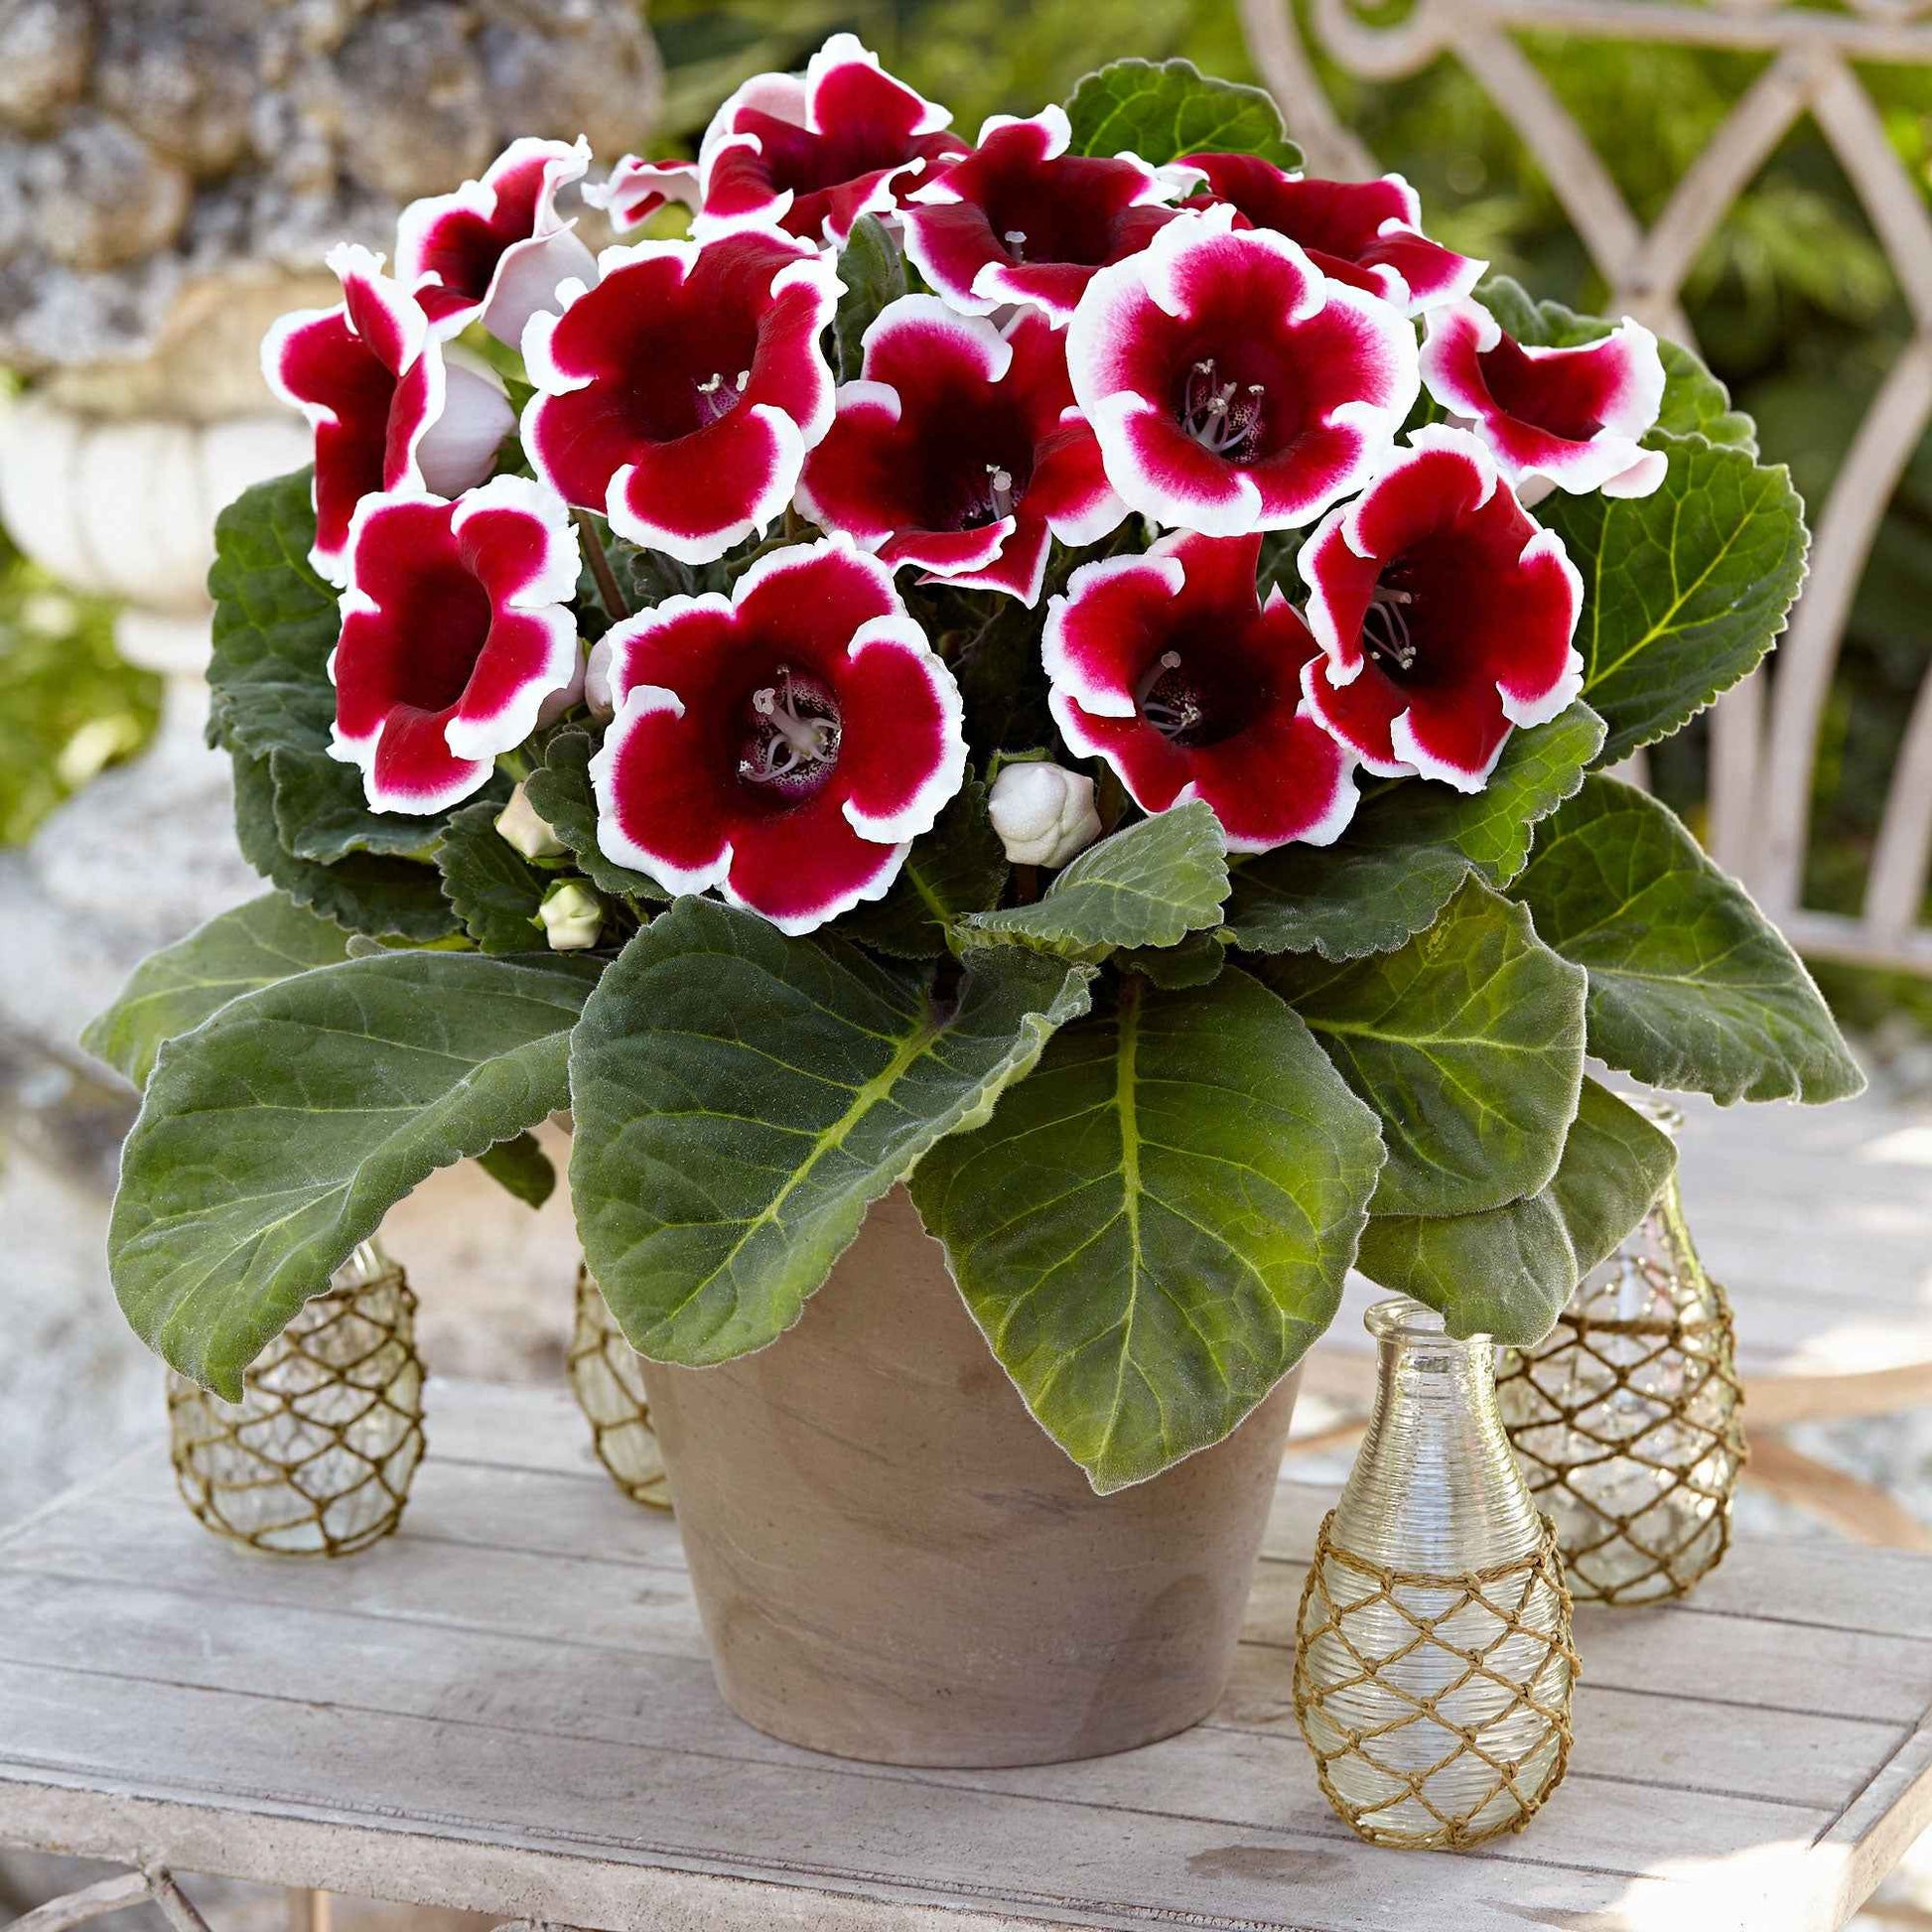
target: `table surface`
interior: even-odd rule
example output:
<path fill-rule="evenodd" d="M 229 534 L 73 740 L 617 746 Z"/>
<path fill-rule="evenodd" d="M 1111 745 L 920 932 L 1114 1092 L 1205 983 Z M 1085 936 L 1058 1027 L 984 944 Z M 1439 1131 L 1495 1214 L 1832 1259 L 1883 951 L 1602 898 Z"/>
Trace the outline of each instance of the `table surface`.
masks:
<path fill-rule="evenodd" d="M 565 1393 L 443 1382 L 430 1386 L 430 1449 L 401 1535 L 341 1564 L 258 1557 L 208 1536 L 178 1504 L 159 1444 L 0 1535 L 0 1842 L 602 1928 L 850 1928 L 978 1932 L 1013 1924 L 1522 1932 L 1525 1924 L 1591 1932 L 1838 1927 L 1932 1815 L 1932 1558 L 1811 1544 L 1742 1543 L 1688 1606 L 1580 1614 L 1576 1751 L 1569 1780 L 1524 1835 L 1462 1857 L 1373 1852 L 1353 1841 L 1321 1800 L 1289 1704 L 1290 1636 L 1307 1553 L 1327 1492 L 1282 1483 L 1233 1688 L 1211 1721 L 1179 1738 L 1112 1758 L 1032 1770 L 948 1772 L 855 1765 L 771 1742 L 729 1716 L 715 1695 L 673 1522 L 622 1500 L 589 1457 L 584 1425 Z"/>

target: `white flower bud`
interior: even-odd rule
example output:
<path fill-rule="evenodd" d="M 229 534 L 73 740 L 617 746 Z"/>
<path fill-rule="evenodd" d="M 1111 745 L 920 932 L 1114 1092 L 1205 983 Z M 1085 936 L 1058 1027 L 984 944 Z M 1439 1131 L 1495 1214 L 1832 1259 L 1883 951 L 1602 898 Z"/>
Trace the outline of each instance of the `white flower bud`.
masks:
<path fill-rule="evenodd" d="M 596 945 L 604 920 L 604 908 L 597 895 L 579 880 L 561 880 L 552 885 L 541 902 L 537 919 L 545 931 L 550 949 L 558 951 L 582 950 Z"/>
<path fill-rule="evenodd" d="M 990 817 L 1011 863 L 1056 868 L 1064 865 L 1099 836 L 1102 829 L 1094 803 L 1094 784 L 1089 777 L 1048 762 L 1033 761 L 1007 765 L 994 781 L 990 801 Z"/>
<path fill-rule="evenodd" d="M 561 856 L 567 848 L 557 837 L 552 826 L 538 815 L 529 803 L 524 783 L 518 782 L 507 804 L 494 820 L 494 827 L 501 837 L 526 859 L 537 860 Z"/>

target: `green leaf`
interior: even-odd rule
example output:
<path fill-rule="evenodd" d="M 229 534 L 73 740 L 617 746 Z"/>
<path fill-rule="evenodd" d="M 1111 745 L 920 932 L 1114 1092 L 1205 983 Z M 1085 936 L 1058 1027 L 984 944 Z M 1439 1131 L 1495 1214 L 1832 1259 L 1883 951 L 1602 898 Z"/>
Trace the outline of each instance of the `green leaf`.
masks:
<path fill-rule="evenodd" d="M 1470 878 L 1432 927 L 1397 950 L 1354 962 L 1331 963 L 1304 953 L 1268 961 L 1264 976 L 1308 1023 L 1354 1091 L 1377 1112 L 1389 1154 L 1374 1203 L 1377 1214 L 1458 1215 L 1496 1207 L 1546 1186 L 1557 1169 L 1583 1077 L 1585 975 L 1540 942 L 1526 912 Z"/>
<path fill-rule="evenodd" d="M 838 276 L 846 288 L 838 303 L 833 326 L 842 377 L 846 382 L 860 377 L 864 361 L 863 334 L 892 301 L 907 292 L 904 261 L 880 219 L 871 213 L 859 216 L 838 259 Z"/>
<path fill-rule="evenodd" d="M 421 943 L 449 936 L 461 928 L 443 896 L 434 866 L 377 854 L 353 853 L 329 866 L 294 857 L 281 842 L 275 818 L 275 793 L 269 758 L 251 759 L 238 752 L 232 758 L 237 845 L 246 861 L 298 903 L 354 932 Z"/>
<path fill-rule="evenodd" d="M 494 1144 L 477 1157 L 478 1165 L 508 1193 L 533 1209 L 540 1208 L 554 1191 L 557 1177 L 553 1164 L 535 1137 L 526 1131 Z"/>
<path fill-rule="evenodd" d="M 495 831 L 498 806 L 487 802 L 464 807 L 450 817 L 435 853 L 444 895 L 469 935 L 483 952 L 499 954 L 528 952 L 542 945 L 536 915 L 549 880 Z"/>
<path fill-rule="evenodd" d="M 1647 1211 L 1676 1164 L 1672 1139 L 1587 1077 L 1556 1175 L 1547 1189 L 1488 1212 L 1441 1217 L 1370 1217 L 1355 1266 L 1368 1278 L 1442 1311 L 1452 1335 L 1488 1333 L 1507 1345 L 1530 1346 L 1543 1338 L 1585 1275 L 1608 1257 Z"/>
<path fill-rule="evenodd" d="M 1227 1435 L 1264 1397 L 1331 1320 L 1382 1158 L 1373 1116 L 1350 1094 L 1296 1015 L 1248 974 L 1229 968 L 1210 987 L 1168 994 L 1125 981 L 1115 1007 L 1057 1035 L 1033 1075 L 1003 1095 L 989 1125 L 939 1144 L 912 1176 L 912 1193 L 928 1228 L 942 1239 L 968 1307 L 1035 1417 L 1104 1494 L 1144 1479 Z"/>
<path fill-rule="evenodd" d="M 1782 629 L 1804 574 L 1807 537 L 1802 505 L 1785 469 L 1761 467 L 1742 449 L 1715 446 L 1700 436 L 1653 436 L 1669 457 L 1666 479 L 1655 493 L 1638 499 L 1558 495 L 1538 506 L 1544 521 L 1559 532 L 1584 581 L 1586 596 L 1576 641 L 1587 667 L 1583 694 L 1610 725 L 1602 758 L 1608 762 L 1673 732 L 1757 665 Z"/>
<path fill-rule="evenodd" d="M 1144 946 L 1117 951 L 1110 961 L 1118 971 L 1138 973 L 1162 989 L 1173 990 L 1208 985 L 1218 978 L 1226 963 L 1227 951 L 1224 932 L 1191 932 L 1173 946 Z"/>
<path fill-rule="evenodd" d="M 1607 1063 L 1662 1087 L 1703 1091 L 1723 1103 L 1785 1098 L 1822 1103 L 1858 1093 L 1865 1083 L 1818 990 L 1795 953 L 1739 886 L 1708 859 L 1682 824 L 1658 800 L 1616 780 L 1597 774 L 1541 830 L 1532 863 L 1514 888 L 1548 944 L 1588 970 L 1588 1050 Z"/>
<path fill-rule="evenodd" d="M 950 928 L 967 914 L 997 907 L 1010 874 L 1003 844 L 990 821 L 987 784 L 970 777 L 941 813 L 932 831 L 915 842 L 899 875 L 883 900 L 857 907 L 840 922 L 840 932 L 894 956 L 907 958 L 936 957 L 948 951 Z"/>
<path fill-rule="evenodd" d="M 628 944 L 590 1000 L 571 1052 L 575 1136 L 570 1178 L 587 1262 L 633 1345 L 652 1358 L 702 1366 L 758 1349 L 788 1328 L 862 1223 L 869 1204 L 904 1176 L 941 1137 L 983 1117 L 1001 1088 L 1029 1070 L 1052 1030 L 1087 1008 L 1087 972 L 1020 949 L 973 947 L 955 998 L 941 1000 L 932 965 L 884 964 L 828 933 L 789 939 L 757 915 L 686 897 Z"/>
<path fill-rule="evenodd" d="M 116 1002 L 87 1026 L 79 1040 L 84 1048 L 122 1073 L 137 1088 L 145 1085 L 162 1042 L 193 1030 L 235 997 L 345 956 L 345 935 L 338 925 L 297 906 L 282 894 L 269 893 L 211 918 L 183 939 L 150 955 L 136 968 Z"/>
<path fill-rule="evenodd" d="M 577 866 L 601 892 L 635 898 L 663 901 L 672 897 L 648 875 L 618 865 L 604 857 L 597 840 L 597 809 L 588 767 L 596 749 L 588 735 L 578 730 L 559 733 L 547 746 L 543 765 L 525 780 L 525 794 L 532 808 L 574 854 Z"/>
<path fill-rule="evenodd" d="M 1259 155 L 1286 169 L 1302 166 L 1301 150 L 1289 139 L 1274 100 L 1262 89 L 1205 76 L 1189 61 L 1174 58 L 1159 64 L 1126 58 L 1084 76 L 1066 106 L 1072 130 L 1070 154 L 1111 156 L 1126 150 L 1157 166 L 1196 153 L 1217 152 Z"/>
<path fill-rule="evenodd" d="M 964 923 L 974 934 L 1029 943 L 1074 955 L 1112 947 L 1173 946 L 1189 931 L 1218 925 L 1230 884 L 1221 829 L 1210 805 L 1196 800 L 1143 820 L 1089 847 L 1060 872 L 1042 898 L 1031 905 L 970 915 Z"/>
<path fill-rule="evenodd" d="M 1603 743 L 1605 727 L 1581 701 L 1547 725 L 1513 732 L 1485 790 L 1472 796 L 1427 780 L 1399 780 L 1365 796 L 1343 837 L 1325 849 L 1296 843 L 1234 865 L 1227 920 L 1237 945 L 1256 952 L 1314 951 L 1333 961 L 1392 949 L 1430 925 L 1472 869 L 1492 885 L 1506 885 L 1528 861 L 1532 827 L 1576 790 Z"/>
<path fill-rule="evenodd" d="M 1755 425 L 1749 416 L 1731 409 L 1728 391 L 1691 349 L 1666 338 L 1658 338 L 1658 350 L 1667 378 L 1656 429 L 1670 435 L 1701 434 L 1713 443 L 1740 447 L 1754 458 L 1757 454 Z M 1538 302 L 1511 279 L 1499 276 L 1483 282 L 1475 296 L 1516 342 L 1537 346 L 1576 346 L 1604 337 L 1616 326 L 1610 319 L 1578 313 L 1552 301 Z"/>
<path fill-rule="evenodd" d="M 109 1232 L 109 1268 L 122 1309 L 139 1335 L 182 1372 L 234 1401 L 246 1366 L 404 1195 L 436 1169 L 481 1153 L 567 1105 L 566 1042 L 598 969 L 575 960 L 407 952 L 326 966 L 234 999 L 198 1030 L 163 1046 L 126 1148 Z"/>
<path fill-rule="evenodd" d="M 223 745 L 261 758 L 280 745 L 319 752 L 326 748 L 335 713 L 335 695 L 326 666 L 340 629 L 338 594 L 315 573 L 306 556 L 316 536 L 309 468 L 250 487 L 220 513 L 216 523 L 216 554 L 207 585 L 215 604 L 212 631 L 210 727 Z"/>
<path fill-rule="evenodd" d="M 278 746 L 269 757 L 277 834 L 285 850 L 295 857 L 328 866 L 356 851 L 428 860 L 439 830 L 439 820 L 407 814 L 376 812 L 367 805 L 360 769 L 320 752 Z M 488 795 L 503 796 L 507 787 L 492 781 Z"/>

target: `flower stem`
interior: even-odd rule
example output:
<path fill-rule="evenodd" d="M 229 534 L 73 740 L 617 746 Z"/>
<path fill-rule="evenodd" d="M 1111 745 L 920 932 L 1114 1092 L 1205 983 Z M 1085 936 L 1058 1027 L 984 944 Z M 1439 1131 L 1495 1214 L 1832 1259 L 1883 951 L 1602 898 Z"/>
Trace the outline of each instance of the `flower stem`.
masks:
<path fill-rule="evenodd" d="M 582 508 L 573 511 L 573 516 L 586 542 L 587 560 L 608 615 L 615 621 L 621 621 L 631 615 L 628 604 L 620 591 L 600 536 L 592 519 Z"/>

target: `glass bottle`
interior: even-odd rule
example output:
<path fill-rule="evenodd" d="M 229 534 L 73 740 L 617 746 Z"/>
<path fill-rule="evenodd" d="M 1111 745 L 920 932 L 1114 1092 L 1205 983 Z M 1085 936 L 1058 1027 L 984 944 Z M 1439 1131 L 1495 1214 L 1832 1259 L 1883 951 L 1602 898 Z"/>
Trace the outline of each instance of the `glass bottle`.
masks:
<path fill-rule="evenodd" d="M 1744 1455 L 1732 1320 L 1726 1298 L 1702 1267 L 1686 1223 L 1674 1174 L 1645 1218 L 1610 1259 L 1585 1278 L 1544 1342 L 1507 1357 L 1498 1387 L 1504 1422 L 1533 1494 L 1555 1525 L 1575 1597 L 1616 1604 L 1646 1603 L 1682 1594 L 1719 1563 L 1728 1546 L 1731 1503 Z M 1621 1097 L 1674 1138 L 1683 1118 L 1671 1107 L 1626 1094 Z"/>
<path fill-rule="evenodd" d="M 167 1379 L 172 1454 L 179 1490 L 196 1517 L 215 1533 L 274 1554 L 344 1556 L 364 1549 L 398 1527 L 424 1444 L 422 1399 L 424 1371 L 414 1340 L 415 1298 L 402 1272 L 372 1240 L 363 1244 L 245 1372 L 243 1400 L 232 1405 L 172 1370 Z"/>
<path fill-rule="evenodd" d="M 619 1326 L 588 1269 L 579 1265 L 574 1327 L 566 1365 L 570 1385 L 591 1428 L 595 1453 L 619 1487 L 633 1501 L 663 1510 L 671 1507 L 663 1462 L 643 1387 L 640 1360 Z"/>
<path fill-rule="evenodd" d="M 1493 1347 L 1486 1336 L 1452 1339 L 1438 1314 L 1399 1297 L 1372 1306 L 1365 1322 L 1378 1341 L 1380 1382 L 1368 1431 L 1337 1506 L 1322 1525 L 1301 1605 L 1294 1684 L 1297 1713 L 1327 1798 L 1350 1827 L 1372 1844 L 1415 1849 L 1467 1847 L 1524 1825 L 1565 1773 L 1576 1658 L 1570 1642 L 1571 1606 L 1555 1547 L 1511 1454 L 1496 1406 Z"/>

